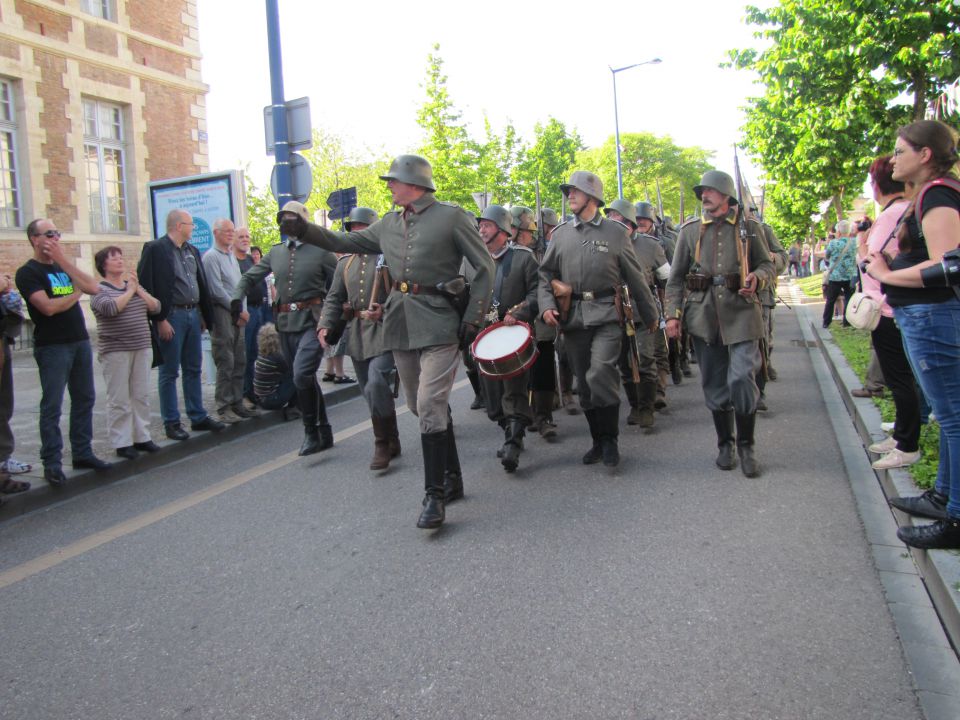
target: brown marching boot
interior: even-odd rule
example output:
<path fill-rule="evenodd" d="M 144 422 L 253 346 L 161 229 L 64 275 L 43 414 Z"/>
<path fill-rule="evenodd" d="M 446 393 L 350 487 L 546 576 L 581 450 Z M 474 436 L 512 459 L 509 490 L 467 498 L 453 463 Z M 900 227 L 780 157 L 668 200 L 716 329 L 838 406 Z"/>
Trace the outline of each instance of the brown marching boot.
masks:
<path fill-rule="evenodd" d="M 387 419 L 374 415 L 371 419 L 375 439 L 374 448 L 374 454 L 369 466 L 370 470 L 382 470 L 388 468 L 391 458 L 388 430 Z"/>
<path fill-rule="evenodd" d="M 554 391 L 534 391 L 533 395 L 534 425 L 536 425 L 539 433 L 544 440 L 553 440 L 557 436 L 556 425 L 553 420 L 552 413 L 554 398 Z"/>

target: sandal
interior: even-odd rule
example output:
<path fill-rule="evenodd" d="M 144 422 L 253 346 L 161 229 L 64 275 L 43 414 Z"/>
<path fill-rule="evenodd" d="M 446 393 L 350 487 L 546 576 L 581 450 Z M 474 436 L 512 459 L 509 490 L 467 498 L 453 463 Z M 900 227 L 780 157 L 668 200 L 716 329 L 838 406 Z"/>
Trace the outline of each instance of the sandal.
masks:
<path fill-rule="evenodd" d="M 333 379 L 334 384 L 348 384 L 356 382 L 356 380 L 348 376 L 340 376 Z"/>
<path fill-rule="evenodd" d="M 325 373 L 322 377 L 322 381 L 325 382 L 335 382 L 336 376 L 332 373 Z"/>
<path fill-rule="evenodd" d="M 4 481 L 0 482 L 0 493 L 7 494 L 14 494 L 24 492 L 30 489 L 31 486 L 29 482 L 19 481 L 8 477 Z"/>

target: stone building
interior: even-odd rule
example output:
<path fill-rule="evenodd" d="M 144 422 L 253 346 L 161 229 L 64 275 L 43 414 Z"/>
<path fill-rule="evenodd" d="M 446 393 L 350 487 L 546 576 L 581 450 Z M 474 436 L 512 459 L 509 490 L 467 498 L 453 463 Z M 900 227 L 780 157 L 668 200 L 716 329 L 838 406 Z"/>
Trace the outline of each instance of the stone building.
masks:
<path fill-rule="evenodd" d="M 35 217 L 50 217 L 64 233 L 63 241 L 90 271 L 94 252 L 108 243 L 120 246 L 129 262 L 136 263 L 143 243 L 152 237 L 146 186 L 147 182 L 208 171 L 205 111 L 206 86 L 201 79 L 196 0 L 0 0 L 0 272 L 11 273 L 32 254 L 23 229 Z"/>

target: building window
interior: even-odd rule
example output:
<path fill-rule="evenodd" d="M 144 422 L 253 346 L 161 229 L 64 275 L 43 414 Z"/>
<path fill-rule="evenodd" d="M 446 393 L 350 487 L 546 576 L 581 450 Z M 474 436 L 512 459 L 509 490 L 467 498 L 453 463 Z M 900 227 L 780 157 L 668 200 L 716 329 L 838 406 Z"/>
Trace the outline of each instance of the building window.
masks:
<path fill-rule="evenodd" d="M 123 123 L 123 112 L 121 107 L 96 100 L 83 100 L 84 124 L 84 152 L 92 232 L 128 232 L 128 224 L 125 179 L 125 157 Z"/>
<path fill-rule="evenodd" d="M 11 228 L 21 227 L 21 198 L 17 156 L 17 136 L 16 113 L 13 90 L 13 84 L 9 81 L 0 79 L 0 227 Z"/>
<path fill-rule="evenodd" d="M 111 21 L 115 21 L 115 14 L 113 8 L 113 4 L 112 0 L 82 0 L 82 7 L 83 11 L 92 15 Z"/>

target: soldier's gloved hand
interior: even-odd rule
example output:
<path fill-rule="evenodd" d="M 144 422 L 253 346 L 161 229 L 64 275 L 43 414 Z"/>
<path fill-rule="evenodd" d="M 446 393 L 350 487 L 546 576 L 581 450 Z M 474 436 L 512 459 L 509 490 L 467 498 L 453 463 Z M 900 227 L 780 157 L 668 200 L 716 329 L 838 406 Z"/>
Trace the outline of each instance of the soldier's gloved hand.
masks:
<path fill-rule="evenodd" d="M 302 217 L 294 213 L 285 212 L 281 214 L 280 220 L 278 224 L 281 234 L 299 239 L 302 239 L 307 230 L 307 223 Z"/>
<path fill-rule="evenodd" d="M 476 338 L 479 332 L 479 328 L 475 325 L 469 322 L 463 321 L 460 326 L 458 335 L 461 348 L 466 348 L 470 346 Z"/>
<path fill-rule="evenodd" d="M 234 325 L 237 325 L 241 317 L 242 309 L 242 299 L 232 299 L 230 305 L 231 318 Z"/>

